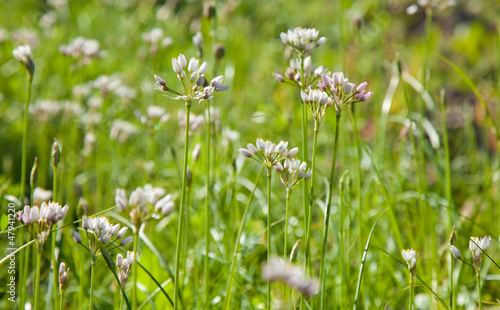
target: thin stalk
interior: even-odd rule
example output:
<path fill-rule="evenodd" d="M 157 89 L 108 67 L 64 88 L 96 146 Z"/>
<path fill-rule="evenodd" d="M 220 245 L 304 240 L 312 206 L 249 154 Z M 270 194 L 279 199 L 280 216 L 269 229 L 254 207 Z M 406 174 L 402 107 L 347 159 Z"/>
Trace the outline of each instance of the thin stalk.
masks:
<path fill-rule="evenodd" d="M 120 299 L 119 310 L 122 310 L 123 308 L 123 293 L 120 293 Z"/>
<path fill-rule="evenodd" d="M 36 268 L 35 287 L 35 294 L 34 309 L 36 310 L 38 309 L 39 291 L 40 274 L 41 264 L 42 251 L 42 247 L 41 246 L 37 248 L 37 255 Z"/>
<path fill-rule="evenodd" d="M 79 293 L 79 303 L 80 305 L 84 305 L 84 293 L 86 290 L 84 285 L 85 283 L 84 279 L 85 277 L 80 276 L 79 284 L 80 288 Z M 80 248 L 79 253 L 79 257 L 78 261 L 79 265 L 79 273 L 80 275 L 84 275 L 84 254 L 81 252 L 83 252 Z"/>
<path fill-rule="evenodd" d="M 206 117 L 207 129 L 205 134 L 206 142 L 205 153 L 206 151 L 206 188 L 205 211 L 205 246 L 204 269 L 204 304 L 208 306 L 209 296 L 209 261 L 208 257 L 209 249 L 209 229 L 210 200 L 210 138 L 211 134 L 210 115 L 210 100 L 207 100 L 206 113 Z"/>
<path fill-rule="evenodd" d="M 301 107 L 302 107 L 301 112 L 302 112 L 301 116 L 302 122 L 302 160 L 308 163 L 308 156 L 307 133 L 307 105 L 302 102 Z M 304 225 L 304 229 L 307 235 L 307 229 L 308 223 L 307 225 L 308 213 L 308 190 L 307 183 L 303 181 L 303 198 L 304 220 L 305 218 Z M 303 57 L 299 54 L 300 63 L 301 67 L 301 78 L 302 84 L 301 89 L 306 92 L 307 86 L 305 84 L 304 72 Z"/>
<path fill-rule="evenodd" d="M 363 221 L 363 213 L 362 196 L 361 189 L 362 185 L 361 162 L 361 150 L 359 140 L 359 136 L 358 132 L 356 115 L 355 110 L 355 106 L 351 104 L 351 115 L 353 123 L 353 128 L 355 137 L 354 138 L 356 150 L 356 162 L 357 180 L 356 184 L 358 195 L 358 228 L 359 238 L 361 239 L 362 235 Z M 361 242 L 359 243 L 360 253 L 361 253 L 363 248 Z"/>
<path fill-rule="evenodd" d="M 182 182 L 182 189 L 180 206 L 176 248 L 175 270 L 174 287 L 174 310 L 178 309 L 179 297 L 178 299 L 179 290 L 180 282 L 179 284 L 180 264 L 180 257 L 181 243 L 182 239 L 181 237 L 183 229 L 184 218 L 184 211 L 186 195 L 186 182 L 187 168 L 188 158 L 189 136 L 190 113 L 191 103 L 190 101 L 186 101 L 186 121 L 185 132 L 184 155 L 183 159 Z"/>
<path fill-rule="evenodd" d="M 64 305 L 64 294 L 65 294 L 62 290 L 60 295 L 59 302 L 59 309 L 61 309 L 62 310 Z"/>
<path fill-rule="evenodd" d="M 455 309 L 456 309 L 455 295 L 454 288 L 454 257 L 452 253 L 450 251 L 450 280 L 449 278 L 450 284 L 450 309 L 454 310 Z"/>
<path fill-rule="evenodd" d="M 89 310 L 92 310 L 93 308 L 93 289 L 95 269 L 97 258 L 96 256 L 92 256 L 91 272 L 90 287 L 89 307 Z"/>
<path fill-rule="evenodd" d="M 291 190 L 287 190 L 286 199 L 286 212 L 285 219 L 284 238 L 284 253 L 283 258 L 286 262 L 288 253 L 287 252 L 287 238 L 289 214 L 289 206 L 291 194 Z"/>
<path fill-rule="evenodd" d="M 314 183 L 315 173 L 315 165 L 317 141 L 317 135 L 318 137 L 320 123 L 317 121 L 315 121 L 314 132 L 313 144 L 312 163 L 311 171 L 312 171 L 311 177 L 309 202 L 308 217 L 307 223 L 306 240 L 306 266 L 308 270 L 309 275 L 313 274 L 312 273 L 311 266 L 311 260 L 310 237 L 311 232 L 312 212 L 314 199 L 313 196 Z"/>
<path fill-rule="evenodd" d="M 267 262 L 269 263 L 271 259 L 271 245 L 272 247 L 271 238 L 271 189 L 272 167 L 268 167 L 267 170 L 267 187 L 268 191 L 267 218 Z M 267 284 L 266 307 L 267 310 L 271 310 L 271 283 L 268 279 Z"/>
<path fill-rule="evenodd" d="M 424 89 L 425 90 L 426 89 L 427 75 L 427 70 L 428 54 L 430 42 L 430 33 L 432 26 L 432 10 L 429 6 L 425 11 L 426 16 L 425 25 L 424 51 L 422 68 L 421 71 L 421 82 Z M 425 108 L 424 104 L 423 103 L 422 106 L 419 112 L 423 112 Z"/>
<path fill-rule="evenodd" d="M 332 162 L 330 177 L 330 190 L 329 195 L 327 201 L 325 217 L 324 228 L 323 241 L 321 261 L 320 270 L 321 287 L 320 300 L 320 309 L 325 309 L 325 301 L 326 297 L 325 293 L 326 289 L 325 280 L 325 263 L 326 259 L 327 239 L 329 223 L 330 214 L 331 210 L 331 204 L 334 186 L 334 182 L 336 161 L 338 145 L 339 130 L 339 126 L 341 115 L 340 111 L 336 116 L 336 122 L 334 144 L 334 148 Z"/>
<path fill-rule="evenodd" d="M 230 277 L 229 276 L 226 298 L 226 302 L 225 309 L 228 310 L 230 309 L 232 288 L 233 285 L 236 266 L 236 258 L 239 252 L 241 246 L 240 241 L 244 228 L 246 219 L 250 205 L 252 201 L 254 194 L 261 176 L 265 166 L 262 166 L 254 184 L 254 187 L 250 195 L 242 217 L 236 240 L 235 241 L 234 252 L 232 257 Z"/>
<path fill-rule="evenodd" d="M 57 306 L 57 289 L 56 289 L 58 285 L 57 263 L 56 252 L 56 243 L 57 231 L 53 231 L 51 235 L 51 246 L 52 260 L 53 290 L 54 306 L 56 310 L 58 309 Z M 54 164 L 53 167 L 53 200 L 56 201 L 57 193 L 57 168 Z"/>
<path fill-rule="evenodd" d="M 133 309 L 137 309 L 137 265 L 139 264 L 134 264 L 133 267 L 133 292 L 132 290 L 133 301 L 132 303 Z M 133 248 L 133 250 L 135 254 L 137 259 L 138 255 L 138 251 L 139 233 L 140 227 L 134 227 Z"/>
<path fill-rule="evenodd" d="M 479 310 L 482 310 L 482 303 L 481 288 L 480 271 L 479 269 L 476 269 L 476 276 L 477 280 L 478 294 Z"/>
<path fill-rule="evenodd" d="M 409 291 L 410 296 L 409 301 L 409 305 L 408 309 L 411 310 L 413 309 L 413 277 L 410 271 L 410 293 Z"/>

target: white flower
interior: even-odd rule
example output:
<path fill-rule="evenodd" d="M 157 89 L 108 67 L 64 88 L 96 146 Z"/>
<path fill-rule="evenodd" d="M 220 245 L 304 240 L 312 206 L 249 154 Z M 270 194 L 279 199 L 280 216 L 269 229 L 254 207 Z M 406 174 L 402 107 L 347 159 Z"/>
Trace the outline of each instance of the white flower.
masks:
<path fill-rule="evenodd" d="M 401 251 L 403 257 L 408 264 L 408 266 L 410 270 L 414 270 L 417 262 L 417 256 L 416 252 L 412 249 L 406 249 Z"/>
<path fill-rule="evenodd" d="M 319 284 L 317 279 L 308 279 L 305 274 L 305 271 L 301 267 L 285 262 L 282 258 L 274 257 L 271 260 L 262 266 L 262 277 L 268 281 L 278 281 L 286 283 L 290 287 L 295 289 L 305 296 L 310 297 L 316 294 L 319 289 Z"/>
<path fill-rule="evenodd" d="M 453 256 L 457 259 L 461 259 L 461 254 L 459 250 L 454 245 L 450 245 L 450 251 L 451 251 Z"/>
<path fill-rule="evenodd" d="M 27 45 L 23 45 L 19 46 L 15 49 L 14 49 L 12 53 L 15 59 L 20 62 L 24 64 L 25 64 L 32 58 L 32 54 L 30 46 L 26 44 Z"/>

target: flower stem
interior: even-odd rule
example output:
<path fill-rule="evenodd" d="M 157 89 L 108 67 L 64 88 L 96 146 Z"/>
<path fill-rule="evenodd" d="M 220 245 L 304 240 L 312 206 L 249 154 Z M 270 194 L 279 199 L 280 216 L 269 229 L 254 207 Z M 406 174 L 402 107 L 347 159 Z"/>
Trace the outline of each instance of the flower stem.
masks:
<path fill-rule="evenodd" d="M 89 310 L 92 310 L 93 308 L 93 285 L 94 281 L 95 267 L 97 259 L 97 256 L 94 256 L 93 254 L 92 259 L 91 270 L 90 289 L 89 306 Z"/>
<path fill-rule="evenodd" d="M 326 289 L 325 280 L 325 263 L 326 259 L 327 239 L 329 223 L 329 219 L 331 210 L 332 195 L 334 187 L 334 182 L 336 161 L 338 145 L 339 130 L 339 126 L 341 115 L 339 112 L 336 116 L 336 122 L 334 144 L 334 148 L 332 162 L 330 177 L 330 188 L 329 195 L 327 201 L 325 217 L 322 252 L 320 271 L 321 288 L 320 301 L 320 309 L 325 309 L 325 300 L 326 296 L 325 293 Z"/>
<path fill-rule="evenodd" d="M 356 157 L 357 183 L 356 181 L 358 200 L 358 228 L 359 238 L 362 239 L 363 218 L 363 214 L 362 195 L 361 190 L 362 186 L 361 161 L 361 150 L 359 140 L 359 136 L 358 132 L 356 115 L 355 110 L 355 105 L 351 105 L 351 115 L 353 123 L 353 129 L 355 137 L 354 138 L 357 156 Z M 361 242 L 359 242 L 359 249 L 361 254 L 363 251 L 363 246 Z"/>
<path fill-rule="evenodd" d="M 59 309 L 63 310 L 61 309 L 63 309 L 64 301 L 64 293 L 66 292 L 62 291 L 60 292 L 59 305 Z"/>
<path fill-rule="evenodd" d="M 174 288 L 174 310 L 178 309 L 179 297 L 178 299 L 179 290 L 180 282 L 179 284 L 180 265 L 181 237 L 183 229 L 184 218 L 184 207 L 186 196 L 186 185 L 187 166 L 188 158 L 189 136 L 190 113 L 191 103 L 190 101 L 186 101 L 186 119 L 185 132 L 184 155 L 183 159 L 182 182 L 182 189 L 180 206 L 177 238 L 176 247 L 175 269 Z"/>
<path fill-rule="evenodd" d="M 136 262 L 133 266 L 133 293 L 132 291 L 133 299 L 133 304 L 132 302 L 133 309 L 137 309 L 137 268 L 138 264 Z M 137 260 L 138 254 L 139 232 L 140 228 L 141 227 L 134 227 L 133 248 L 134 253 Z"/>
<path fill-rule="evenodd" d="M 22 204 L 24 200 L 25 189 L 26 177 L 26 172 L 27 150 L 27 144 L 28 122 L 28 111 L 30 100 L 31 95 L 32 77 L 29 73 L 28 75 L 27 82 L 27 89 L 25 106 L 25 110 L 23 126 L 22 154 L 21 180 L 20 189 L 20 200 Z"/>
<path fill-rule="evenodd" d="M 301 105 L 302 109 L 302 140 L 302 160 L 308 163 L 308 155 L 307 132 L 307 106 L 303 101 Z M 308 222 L 307 224 L 308 214 L 308 189 L 307 182 L 303 182 L 303 198 L 304 220 L 304 230 L 306 233 L 306 239 L 307 237 L 307 231 Z M 307 86 L 305 82 L 304 73 L 303 55 L 299 55 L 300 62 L 301 68 L 301 82 L 302 80 L 301 90 L 305 91 L 307 90 Z"/>
<path fill-rule="evenodd" d="M 205 149 L 206 155 L 206 188 L 205 211 L 205 246 L 204 269 L 204 304 L 208 306 L 209 296 L 209 261 L 208 257 L 209 249 L 209 228 L 210 196 L 210 138 L 211 134 L 210 113 L 210 100 L 207 100 L 206 113 L 206 117 L 207 129 L 205 134 L 206 136 L 206 145 Z"/>
<path fill-rule="evenodd" d="M 410 271 L 410 292 L 409 305 L 408 309 L 411 310 L 413 309 L 413 276 Z"/>
<path fill-rule="evenodd" d="M 229 277 L 226 297 L 226 301 L 225 310 L 229 310 L 231 305 L 231 299 L 232 287 L 233 285 L 236 266 L 236 259 L 240 249 L 240 242 L 249 208 L 253 198 L 256 189 L 264 168 L 263 165 L 258 175 L 254 184 L 254 187 L 248 199 L 248 201 L 243 214 L 239 228 L 237 237 L 235 241 L 234 252 L 232 257 L 230 277 Z"/>
<path fill-rule="evenodd" d="M 267 170 L 267 185 L 268 189 L 267 222 L 267 262 L 269 263 L 271 259 L 271 245 L 272 247 L 271 238 L 271 191 L 272 167 L 268 167 Z M 266 305 L 266 309 L 269 310 L 271 309 L 271 283 L 268 279 L 267 284 L 267 292 Z"/>
<path fill-rule="evenodd" d="M 313 204 L 314 200 L 313 195 L 314 184 L 315 170 L 315 160 L 317 141 L 317 135 L 318 137 L 320 122 L 315 121 L 314 131 L 313 146 L 312 161 L 312 165 L 311 172 L 312 170 L 311 180 L 309 202 L 308 217 L 307 221 L 306 240 L 306 266 L 310 276 L 312 272 L 311 267 L 311 251 L 310 247 L 312 214 Z"/>
<path fill-rule="evenodd" d="M 35 294 L 34 309 L 36 310 L 38 309 L 39 291 L 40 271 L 41 267 L 42 247 L 43 246 L 38 246 L 37 249 L 37 255 L 36 268 L 35 287 Z"/>
<path fill-rule="evenodd" d="M 285 219 L 284 238 L 284 254 L 283 258 L 285 262 L 287 259 L 287 237 L 288 229 L 289 211 L 289 205 L 291 194 L 291 190 L 287 190 L 286 199 L 286 214 Z"/>
<path fill-rule="evenodd" d="M 482 303 L 481 288 L 480 271 L 479 269 L 476 269 L 476 276 L 477 280 L 478 294 L 479 310 L 482 310 Z"/>

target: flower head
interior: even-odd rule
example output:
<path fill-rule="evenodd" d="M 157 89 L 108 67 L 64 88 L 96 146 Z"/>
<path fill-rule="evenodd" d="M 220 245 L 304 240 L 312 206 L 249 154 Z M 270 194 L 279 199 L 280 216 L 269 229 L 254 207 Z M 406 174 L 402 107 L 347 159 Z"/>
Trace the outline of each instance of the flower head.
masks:
<path fill-rule="evenodd" d="M 313 117 L 317 122 L 321 123 L 323 117 L 326 111 L 326 109 L 333 105 L 334 101 L 327 93 L 318 89 L 312 89 L 307 93 L 301 90 L 301 97 L 304 103 L 308 105 L 312 113 Z"/>
<path fill-rule="evenodd" d="M 135 257 L 135 253 L 131 251 L 128 251 L 125 259 L 121 253 L 117 254 L 116 261 L 116 265 L 118 269 L 118 274 L 120 282 L 122 286 L 125 286 L 129 276 L 130 272 L 130 268 L 134 263 Z"/>
<path fill-rule="evenodd" d="M 307 297 L 311 297 L 317 293 L 319 289 L 319 284 L 317 279 L 308 279 L 304 271 L 301 267 L 285 262 L 282 258 L 274 257 L 262 266 L 262 275 L 265 280 L 270 281 L 279 281 L 285 283 L 290 287 L 295 289 Z"/>
<path fill-rule="evenodd" d="M 314 48 L 322 45 L 326 42 L 326 38 L 322 37 L 317 40 L 319 33 L 319 31 L 313 28 L 308 28 L 296 27 L 298 28 L 290 29 L 286 32 L 282 32 L 280 35 L 281 40 L 283 43 L 288 45 L 299 54 L 305 54 L 310 52 Z"/>
<path fill-rule="evenodd" d="M 367 100 L 372 97 L 373 93 L 365 91 L 368 82 L 364 82 L 356 86 L 354 83 L 350 83 L 348 79 L 344 77 L 343 72 L 337 72 L 330 75 L 324 74 L 321 76 L 321 80 L 318 84 L 318 87 L 328 95 L 332 99 L 338 114 L 340 113 L 344 107 L 350 104 Z"/>
<path fill-rule="evenodd" d="M 265 141 L 259 137 L 256 142 L 256 146 L 251 143 L 247 143 L 247 149 L 243 148 L 238 149 L 244 157 L 251 158 L 261 163 L 269 169 L 273 168 L 276 164 L 288 157 L 289 152 L 287 148 L 289 142 L 283 141 L 279 142 L 277 145 L 269 141 Z M 293 149 L 289 151 L 296 155 L 297 150 Z"/>
<path fill-rule="evenodd" d="M 483 254 L 483 251 L 485 251 L 489 249 L 491 245 L 491 238 L 490 236 L 486 236 L 482 238 L 481 239 L 477 237 L 471 237 L 469 243 L 469 249 L 471 250 L 472 254 L 473 265 L 477 268 L 480 268 Z"/>
<path fill-rule="evenodd" d="M 59 283 L 60 291 L 63 292 L 64 292 L 67 287 L 68 283 L 67 281 L 70 268 L 65 269 L 65 264 L 63 261 L 60 265 L 59 272 Z"/>
<path fill-rule="evenodd" d="M 286 69 L 283 75 L 274 73 L 276 80 L 281 83 L 286 82 L 300 88 L 304 85 L 306 88 L 313 84 L 316 81 L 321 78 L 321 75 L 326 73 L 327 68 L 323 66 L 316 67 L 316 65 L 312 63 L 311 56 L 307 56 L 303 61 L 302 58 L 292 59 L 290 61 L 290 65 Z"/>
<path fill-rule="evenodd" d="M 415 274 L 417 260 L 417 256 L 416 252 L 412 249 L 405 249 L 401 251 L 401 252 L 404 259 L 407 263 L 408 264 L 408 268 L 413 275 Z"/>
<path fill-rule="evenodd" d="M 301 183 L 303 180 L 307 180 L 311 178 L 312 172 L 310 169 L 307 169 L 307 164 L 304 160 L 304 163 L 297 159 L 291 159 L 287 157 L 284 161 L 284 164 L 278 163 L 276 164 L 275 169 L 280 173 L 280 178 L 287 191 L 292 190 L 296 185 Z M 276 169 L 276 165 L 278 168 Z"/>
<path fill-rule="evenodd" d="M 28 71 L 29 75 L 32 77 L 34 73 L 35 67 L 35 66 L 32 60 L 32 55 L 31 48 L 28 44 L 19 46 L 15 49 L 14 49 L 12 53 L 15 59 L 20 62 L 25 66 Z"/>

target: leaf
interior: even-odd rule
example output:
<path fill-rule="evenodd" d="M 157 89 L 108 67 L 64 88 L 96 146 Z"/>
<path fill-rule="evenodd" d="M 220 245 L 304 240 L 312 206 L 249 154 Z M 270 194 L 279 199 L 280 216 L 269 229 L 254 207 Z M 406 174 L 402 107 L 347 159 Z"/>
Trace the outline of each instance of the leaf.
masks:
<path fill-rule="evenodd" d="M 0 223 L 0 230 L 2 230 L 2 231 L 6 229 L 8 224 L 8 216 L 4 214 L 1 216 Z"/>
<path fill-rule="evenodd" d="M 122 293 L 128 308 L 132 310 L 132 308 L 129 301 L 124 289 L 120 281 L 116 272 L 116 266 L 111 256 L 107 251 L 104 246 L 100 243 L 99 242 L 99 246 L 103 257 L 108 267 L 113 274 L 115 278 L 116 279 Z"/>

